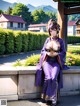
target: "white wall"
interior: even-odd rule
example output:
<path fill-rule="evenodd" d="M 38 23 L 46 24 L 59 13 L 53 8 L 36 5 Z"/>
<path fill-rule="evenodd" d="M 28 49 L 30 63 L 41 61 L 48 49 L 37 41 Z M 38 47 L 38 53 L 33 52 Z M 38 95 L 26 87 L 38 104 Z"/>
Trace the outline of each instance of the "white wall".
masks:
<path fill-rule="evenodd" d="M 18 28 L 18 23 L 14 22 L 13 25 L 13 27 L 10 27 L 10 22 L 2 22 L 4 23 L 0 23 L 0 28 L 8 29 L 6 28 L 10 29 L 17 30 L 25 30 L 25 24 L 23 24 L 23 28 Z"/>
<path fill-rule="evenodd" d="M 0 28 L 7 28 L 7 22 L 2 22 L 4 23 L 0 23 Z"/>
<path fill-rule="evenodd" d="M 68 35 L 73 35 L 73 26 L 68 26 Z"/>

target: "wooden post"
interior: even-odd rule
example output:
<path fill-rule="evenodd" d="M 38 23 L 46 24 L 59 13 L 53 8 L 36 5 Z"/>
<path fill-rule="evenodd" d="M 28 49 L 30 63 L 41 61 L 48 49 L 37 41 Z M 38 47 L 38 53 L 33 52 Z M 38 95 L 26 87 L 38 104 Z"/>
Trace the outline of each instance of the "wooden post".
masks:
<path fill-rule="evenodd" d="M 65 43 L 65 47 L 67 51 L 67 15 L 64 14 L 64 3 L 59 1 L 58 4 L 58 22 L 60 26 L 60 30 L 59 37 L 63 39 Z"/>

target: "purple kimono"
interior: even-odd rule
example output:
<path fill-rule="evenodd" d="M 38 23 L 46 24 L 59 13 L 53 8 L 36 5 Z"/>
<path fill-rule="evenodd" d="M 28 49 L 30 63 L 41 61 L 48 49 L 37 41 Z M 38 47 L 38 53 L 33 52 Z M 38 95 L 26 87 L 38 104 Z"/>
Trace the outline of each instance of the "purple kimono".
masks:
<path fill-rule="evenodd" d="M 46 55 L 46 49 L 45 51 L 46 44 L 50 41 L 50 37 L 48 38 L 47 38 L 41 51 L 41 55 L 39 63 L 37 66 L 36 79 L 36 86 L 42 86 L 42 93 L 41 98 L 48 99 L 53 99 L 55 98 L 56 100 L 57 96 L 57 90 L 61 90 L 59 89 L 63 87 L 62 73 L 62 69 L 64 65 L 66 52 L 64 45 L 64 43 L 62 39 L 60 38 L 54 39 L 57 40 L 60 44 L 60 53 L 59 51 L 58 56 L 52 57 L 47 56 L 49 57 L 47 58 L 44 65 L 42 66 L 43 61 Z M 60 59 L 60 62 L 57 60 Z"/>

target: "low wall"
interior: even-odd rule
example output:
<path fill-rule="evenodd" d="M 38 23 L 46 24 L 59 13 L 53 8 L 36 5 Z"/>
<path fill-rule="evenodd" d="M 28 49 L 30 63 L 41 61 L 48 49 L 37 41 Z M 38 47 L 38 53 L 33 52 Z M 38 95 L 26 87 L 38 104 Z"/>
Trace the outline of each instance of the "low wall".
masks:
<path fill-rule="evenodd" d="M 30 66 L 26 67 L 0 67 L 0 99 L 14 100 L 23 99 L 27 99 L 38 98 L 40 97 L 40 93 L 41 89 L 40 87 L 36 87 L 35 84 L 35 77 L 36 67 L 34 66 Z M 65 95 L 80 94 L 80 67 L 69 67 L 71 68 L 67 70 L 63 70 L 63 83 L 64 87 L 61 90 L 60 96 L 61 94 L 61 96 Z"/>

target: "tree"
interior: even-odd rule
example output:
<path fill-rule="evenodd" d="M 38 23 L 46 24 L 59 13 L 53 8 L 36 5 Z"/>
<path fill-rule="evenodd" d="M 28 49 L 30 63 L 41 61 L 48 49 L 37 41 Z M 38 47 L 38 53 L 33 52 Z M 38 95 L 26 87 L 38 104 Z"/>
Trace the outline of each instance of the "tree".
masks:
<path fill-rule="evenodd" d="M 36 22 L 37 24 L 40 23 L 47 23 L 49 20 L 51 18 L 56 20 L 57 18 L 56 13 L 48 12 L 44 12 L 41 8 L 40 10 L 36 10 L 33 12 L 32 13 L 33 19 L 35 24 Z"/>
<path fill-rule="evenodd" d="M 10 6 L 5 13 L 11 15 L 12 13 L 12 8 Z"/>
<path fill-rule="evenodd" d="M 0 9 L 0 14 L 3 13 L 5 13 L 1 10 Z"/>
<path fill-rule="evenodd" d="M 40 10 L 36 10 L 33 12 L 32 13 L 34 23 L 38 23 L 36 24 L 42 23 L 46 23 L 47 21 L 46 22 L 47 16 L 43 10 L 41 8 Z"/>
<path fill-rule="evenodd" d="M 52 12 L 46 12 L 47 16 L 48 14 L 49 19 L 52 19 L 57 20 L 57 14 Z"/>
<path fill-rule="evenodd" d="M 23 3 L 19 3 L 15 5 L 12 11 L 12 15 L 22 16 L 23 20 L 28 23 L 27 24 L 27 25 L 31 23 L 32 23 L 33 17 L 31 16 L 31 12 L 29 12 L 29 10 L 26 5 L 22 4 Z"/>

